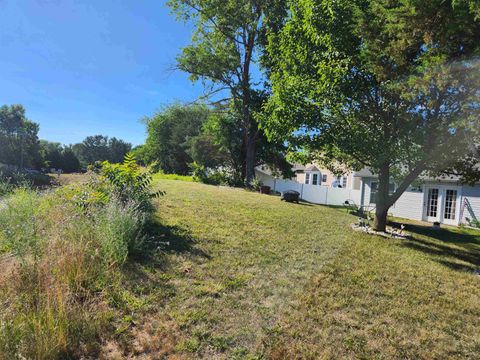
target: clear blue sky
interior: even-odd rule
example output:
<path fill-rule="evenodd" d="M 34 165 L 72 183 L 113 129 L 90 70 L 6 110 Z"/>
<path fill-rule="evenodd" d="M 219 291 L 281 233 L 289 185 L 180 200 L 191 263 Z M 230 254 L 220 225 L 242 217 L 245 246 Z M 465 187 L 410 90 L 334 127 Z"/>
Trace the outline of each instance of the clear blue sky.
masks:
<path fill-rule="evenodd" d="M 145 128 L 138 120 L 145 115 L 150 115 L 162 105 L 176 101 L 192 101 L 202 94 L 201 85 L 193 85 L 184 73 L 171 71 L 181 47 L 189 43 L 192 28 L 176 20 L 162 0 L 0 0 L 0 104 L 23 104 L 27 110 L 27 117 L 40 124 L 40 138 L 67 144 L 78 142 L 88 135 L 99 134 L 119 137 L 136 145 L 145 142 Z"/>

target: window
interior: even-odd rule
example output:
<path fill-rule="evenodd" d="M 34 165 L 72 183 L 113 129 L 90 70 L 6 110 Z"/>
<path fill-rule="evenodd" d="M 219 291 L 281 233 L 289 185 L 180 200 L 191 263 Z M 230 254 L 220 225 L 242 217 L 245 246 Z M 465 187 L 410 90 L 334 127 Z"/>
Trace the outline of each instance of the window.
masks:
<path fill-rule="evenodd" d="M 310 182 L 310 175 L 311 175 L 310 173 L 306 173 L 305 176 L 305 184 L 309 184 Z"/>
<path fill-rule="evenodd" d="M 316 173 L 313 174 L 313 179 L 312 184 L 314 185 L 318 185 L 318 179 L 319 175 Z"/>
<path fill-rule="evenodd" d="M 320 180 L 324 183 L 327 182 L 327 175 L 325 174 L 322 175 L 322 180 Z"/>
<path fill-rule="evenodd" d="M 378 182 L 374 181 L 376 182 L 371 182 L 370 189 L 371 187 L 370 198 L 370 203 L 372 204 L 376 204 L 376 201 L 378 189 Z M 395 185 L 394 183 L 390 183 L 389 186 L 389 193 L 391 196 L 395 190 Z"/>
<path fill-rule="evenodd" d="M 346 188 L 347 186 L 347 177 L 345 176 L 343 176 L 342 181 L 342 188 Z"/>

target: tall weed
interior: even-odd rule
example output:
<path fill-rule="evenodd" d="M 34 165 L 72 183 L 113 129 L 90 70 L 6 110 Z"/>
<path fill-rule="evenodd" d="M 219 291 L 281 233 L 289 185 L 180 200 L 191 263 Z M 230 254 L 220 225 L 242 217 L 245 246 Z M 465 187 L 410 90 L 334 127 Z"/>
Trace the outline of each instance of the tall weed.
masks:
<path fill-rule="evenodd" d="M 142 250 L 145 235 L 144 226 L 150 215 L 136 199 L 119 199 L 112 194 L 107 202 L 80 208 L 75 200 L 85 188 L 72 187 L 38 193 L 28 189 L 18 189 L 4 199 L 0 208 L 0 359 L 28 358 L 43 359 L 77 358 L 84 356 L 96 357 L 101 335 L 108 326 L 108 319 L 113 311 L 108 300 L 116 290 L 112 283 L 117 283 L 121 275 L 121 266 L 131 254 Z"/>

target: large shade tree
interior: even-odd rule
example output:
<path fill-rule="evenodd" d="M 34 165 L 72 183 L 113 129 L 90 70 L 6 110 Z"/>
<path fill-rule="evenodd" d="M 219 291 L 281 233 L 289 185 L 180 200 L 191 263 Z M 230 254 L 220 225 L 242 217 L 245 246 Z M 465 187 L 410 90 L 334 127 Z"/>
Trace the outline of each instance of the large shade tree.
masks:
<path fill-rule="evenodd" d="M 25 112 L 25 108 L 21 105 L 13 105 L 9 106 L 5 105 L 0 107 L 0 163 L 3 163 L 20 167 L 21 168 L 29 166 L 36 167 L 40 165 L 39 144 L 38 135 L 39 125 L 27 119 Z"/>
<path fill-rule="evenodd" d="M 269 52 L 273 60 L 271 75 L 274 93 L 268 105 L 269 115 L 264 121 L 270 137 L 289 142 L 291 147 L 319 155 L 324 162 L 345 164 L 354 169 L 369 167 L 379 178 L 374 228 L 385 231 L 387 211 L 416 178 L 422 175 L 438 176 L 442 174 L 455 174 L 465 181 L 473 182 L 479 179 L 478 165 L 480 89 L 479 63 L 475 56 L 480 55 L 480 24 L 475 1 L 422 0 L 292 0 L 289 18 L 281 32 L 270 34 Z M 391 180 L 397 184 L 395 192 L 388 191 Z"/>
<path fill-rule="evenodd" d="M 257 147 L 261 134 L 255 113 L 258 109 L 258 98 L 262 92 L 262 85 L 259 81 L 258 61 L 264 48 L 265 31 L 283 19 L 286 9 L 284 0 L 171 0 L 167 3 L 181 19 L 195 21 L 195 31 L 192 38 L 192 44 L 184 48 L 178 59 L 178 68 L 190 74 L 193 81 L 202 81 L 207 88 L 207 96 L 218 95 L 215 101 L 228 100 L 233 106 L 233 110 L 239 114 L 237 126 L 241 132 L 242 146 L 242 153 L 244 165 L 244 176 L 247 183 L 251 182 L 255 175 L 254 169 L 257 157 Z M 224 94 L 228 94 L 224 99 L 220 99 Z"/>
<path fill-rule="evenodd" d="M 190 170 L 190 164 L 194 161 L 189 151 L 190 143 L 192 139 L 201 133 L 203 124 L 206 122 L 211 113 L 210 109 L 203 105 L 188 105 L 176 103 L 168 106 L 157 112 L 153 116 L 144 118 L 143 120 L 147 127 L 148 136 L 142 151 L 144 158 L 143 160 L 148 163 L 156 162 L 158 167 L 166 173 L 173 173 L 187 175 Z"/>

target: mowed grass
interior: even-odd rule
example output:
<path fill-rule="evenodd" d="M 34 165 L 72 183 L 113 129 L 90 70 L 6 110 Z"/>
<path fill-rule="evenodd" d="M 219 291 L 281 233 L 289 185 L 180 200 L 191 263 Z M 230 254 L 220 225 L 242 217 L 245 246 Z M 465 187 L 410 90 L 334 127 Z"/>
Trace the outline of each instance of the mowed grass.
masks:
<path fill-rule="evenodd" d="M 166 191 L 166 195 L 158 200 L 158 212 L 164 244 L 155 262 L 161 271 L 148 263 L 143 264 L 143 271 L 162 279 L 163 302 L 149 307 L 142 319 L 136 320 L 121 351 L 111 350 L 111 358 L 130 356 L 145 358 L 197 359 L 359 359 L 407 359 L 477 358 L 480 351 L 480 276 L 473 272 L 480 267 L 480 233 L 472 231 L 447 229 L 437 232 L 411 225 L 414 238 L 410 240 L 395 240 L 369 236 L 355 232 L 348 227 L 356 218 L 346 214 L 345 210 L 307 204 L 296 205 L 281 202 L 279 198 L 240 190 L 179 181 L 159 180 L 158 187 Z"/>

